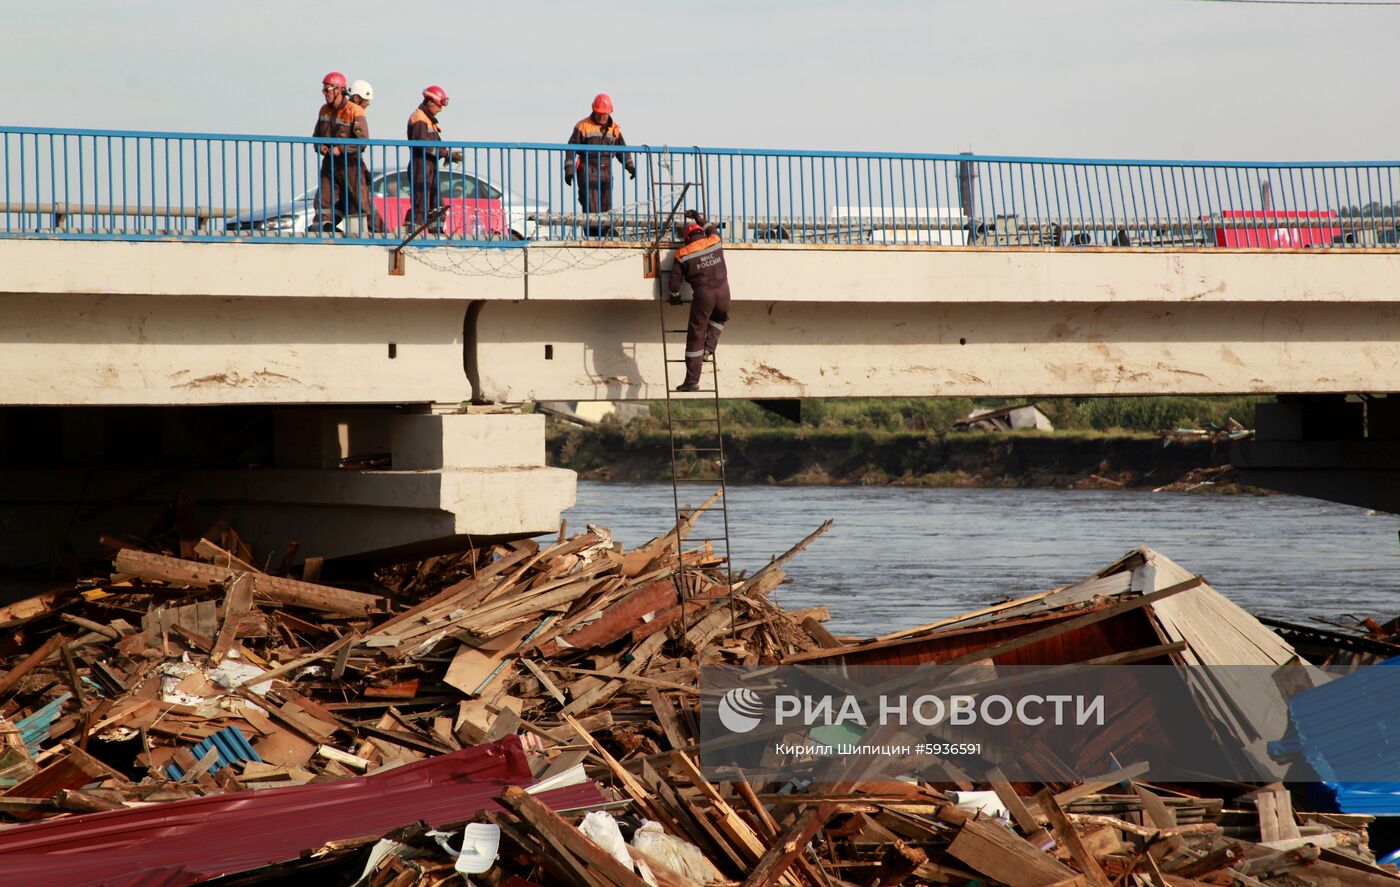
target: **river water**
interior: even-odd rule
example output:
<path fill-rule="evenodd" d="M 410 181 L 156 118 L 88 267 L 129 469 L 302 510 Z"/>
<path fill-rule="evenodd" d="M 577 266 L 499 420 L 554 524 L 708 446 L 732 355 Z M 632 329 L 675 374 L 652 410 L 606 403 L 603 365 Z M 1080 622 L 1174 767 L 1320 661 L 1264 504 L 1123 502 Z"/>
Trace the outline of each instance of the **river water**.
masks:
<path fill-rule="evenodd" d="M 879 635 L 1083 579 L 1140 545 L 1148 545 L 1210 581 L 1211 585 L 1250 612 L 1303 622 L 1357 615 L 1387 620 L 1400 614 L 1400 517 L 1299 497 L 1034 489 L 912 489 L 908 488 L 731 486 L 728 496 L 734 567 L 752 572 L 831 517 L 835 526 L 787 565 L 792 584 L 781 587 L 774 599 L 787 609 L 825 605 L 833 616 L 827 627 L 836 634 Z M 629 549 L 667 530 L 673 520 L 670 484 L 578 482 L 578 504 L 565 514 L 572 534 L 591 522 L 606 528 Z M 701 537 L 715 533 L 719 520 L 705 520 L 699 528 Z M 690 502 L 702 502 L 705 492 L 690 488 Z"/>

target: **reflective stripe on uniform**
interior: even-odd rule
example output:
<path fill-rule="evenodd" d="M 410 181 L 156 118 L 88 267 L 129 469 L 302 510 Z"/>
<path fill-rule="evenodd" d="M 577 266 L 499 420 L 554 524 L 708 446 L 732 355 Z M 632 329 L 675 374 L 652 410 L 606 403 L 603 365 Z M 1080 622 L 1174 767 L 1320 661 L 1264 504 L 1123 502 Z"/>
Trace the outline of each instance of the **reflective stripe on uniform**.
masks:
<path fill-rule="evenodd" d="M 411 127 L 416 123 L 422 123 L 426 124 L 435 132 L 441 133 L 441 126 L 429 116 L 421 107 L 416 109 L 411 115 L 407 124 Z"/>
<path fill-rule="evenodd" d="M 684 353 L 686 358 L 699 357 L 703 357 L 706 351 L 702 350 L 692 351 L 687 351 Z"/>
<path fill-rule="evenodd" d="M 721 249 L 721 245 L 716 237 L 713 242 L 693 251 L 689 251 L 689 246 L 683 248 L 677 252 L 676 259 L 684 263 L 696 258 L 713 253 Z M 698 244 L 705 244 L 707 241 L 697 241 Z"/>
<path fill-rule="evenodd" d="M 617 139 L 620 135 L 620 126 L 610 120 L 606 128 L 592 121 L 591 116 L 580 121 L 576 125 L 577 131 L 584 144 L 606 144 L 606 139 Z"/>
<path fill-rule="evenodd" d="M 721 323 L 710 320 L 709 323 L 710 326 L 719 330 L 723 331 L 724 325 Z"/>

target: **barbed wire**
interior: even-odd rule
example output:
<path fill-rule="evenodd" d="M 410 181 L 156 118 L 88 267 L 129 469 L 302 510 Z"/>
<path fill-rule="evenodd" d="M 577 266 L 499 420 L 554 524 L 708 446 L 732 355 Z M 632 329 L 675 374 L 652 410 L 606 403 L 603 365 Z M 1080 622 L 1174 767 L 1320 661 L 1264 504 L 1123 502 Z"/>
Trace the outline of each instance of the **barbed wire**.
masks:
<path fill-rule="evenodd" d="M 404 249 L 409 259 L 433 270 L 463 276 L 511 279 L 522 277 L 526 274 L 526 248 L 493 249 L 489 248 L 439 248 Z M 567 249 L 544 248 L 530 251 L 528 271 L 531 276 L 542 276 L 576 270 L 591 270 L 615 262 L 636 258 L 630 250 L 590 247 Z"/>
<path fill-rule="evenodd" d="M 507 279 L 523 277 L 527 270 L 527 248 L 408 248 L 403 251 L 411 260 L 431 269 L 460 276 L 492 277 Z M 567 249 L 546 248 L 529 251 L 528 274 L 538 276 L 577 270 L 589 270 L 635 257 L 631 250 L 588 247 Z M 649 229 L 662 223 L 659 214 L 669 212 L 683 193 L 681 186 L 669 183 L 655 186 L 651 198 L 618 205 L 605 214 L 582 214 L 577 215 L 609 215 L 620 218 L 625 224 L 628 219 L 639 220 L 645 215 Z M 669 151 L 659 156 L 658 165 L 663 174 L 672 174 L 672 157 Z M 587 227 L 587 221 L 573 219 L 570 227 Z M 551 247 L 559 245 L 561 241 L 552 241 Z"/>

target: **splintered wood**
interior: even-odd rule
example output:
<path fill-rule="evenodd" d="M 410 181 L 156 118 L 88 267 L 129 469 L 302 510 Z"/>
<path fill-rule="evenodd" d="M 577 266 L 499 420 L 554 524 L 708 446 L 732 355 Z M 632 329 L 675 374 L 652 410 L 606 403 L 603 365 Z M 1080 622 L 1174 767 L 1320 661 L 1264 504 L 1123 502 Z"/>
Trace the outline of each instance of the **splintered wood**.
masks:
<path fill-rule="evenodd" d="M 386 568 L 342 588 L 321 577 L 331 566 L 311 557 L 299 577 L 261 571 L 235 536 L 222 547 L 206 539 L 173 553 L 121 546 L 111 575 L 0 610 L 0 819 L 10 826 L 235 791 L 261 792 L 349 779 L 517 735 L 538 785 L 501 791 L 471 827 L 499 829 L 499 846 L 474 884 L 871 886 L 986 883 L 1025 887 L 1184 887 L 1196 884 L 1400 884 L 1392 868 L 1377 866 L 1367 843 L 1367 816 L 1300 813 L 1284 784 L 1161 786 L 1141 782 L 1147 765 L 1130 761 L 1090 782 L 1019 783 L 992 769 L 984 786 L 950 770 L 946 780 L 807 782 L 734 772 L 712 783 L 701 766 L 699 673 L 702 666 L 901 662 L 916 654 L 977 669 L 998 659 L 1081 649 L 1065 639 L 1120 618 L 1159 620 L 1157 627 L 1114 646 L 1082 650 L 1075 662 L 1211 661 L 1228 621 L 1281 665 L 1304 668 L 1293 652 L 1207 597 L 1169 609 L 1204 583 L 1163 568 L 1156 587 L 1111 582 L 1114 567 L 1091 578 L 1092 594 L 1062 588 L 866 641 L 828 631 L 825 608 L 786 611 L 768 598 L 787 579 L 782 566 L 831 526 L 829 522 L 732 588 L 712 546 L 687 540 L 704 505 L 677 526 L 629 552 L 596 527 L 548 545 L 517 541 Z M 314 849 L 267 870 L 270 875 L 341 860 L 345 877 L 376 887 L 460 883 L 455 859 L 422 827 L 405 821 L 367 866 L 364 851 L 373 835 Z M 532 793 L 593 779 L 609 791 L 608 810 L 555 812 Z M 992 803 L 968 803 L 953 791 L 981 788 Z M 1151 559 L 1141 555 L 1115 566 L 1130 572 Z M 432 825 L 461 832 L 462 822 Z"/>

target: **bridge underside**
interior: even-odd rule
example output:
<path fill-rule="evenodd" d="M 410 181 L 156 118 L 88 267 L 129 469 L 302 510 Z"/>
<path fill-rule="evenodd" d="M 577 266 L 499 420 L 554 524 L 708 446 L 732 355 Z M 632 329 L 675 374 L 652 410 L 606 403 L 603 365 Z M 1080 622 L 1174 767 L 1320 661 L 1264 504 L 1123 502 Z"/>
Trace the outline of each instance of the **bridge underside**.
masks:
<path fill-rule="evenodd" d="M 23 563 L 62 535 L 92 540 L 117 501 L 152 522 L 183 493 L 225 514 L 283 514 L 285 522 L 241 530 L 277 550 L 300 523 L 304 554 L 333 556 L 471 536 L 504 538 L 550 531 L 573 498 L 573 474 L 544 468 L 542 424 L 503 430 L 502 422 L 539 417 L 432 416 L 430 404 L 660 398 L 667 381 L 659 343 L 658 280 L 644 279 L 641 250 L 545 245 L 507 251 L 425 250 L 410 255 L 404 276 L 391 276 L 385 249 L 351 246 L 73 242 L 0 240 L 0 531 L 28 547 Z M 1025 396 L 1261 393 L 1318 396 L 1400 393 L 1400 256 L 1393 252 L 927 249 L 752 247 L 727 250 L 735 299 L 719 352 L 721 396 L 756 399 L 879 396 Z M 1395 488 L 1389 444 L 1365 431 L 1325 458 L 1314 452 L 1301 492 L 1400 511 L 1400 499 L 1375 492 Z M 238 409 L 259 410 L 274 456 L 238 462 L 187 427 L 229 425 Z M 1250 465 L 1254 482 L 1286 489 L 1301 476 L 1304 438 L 1285 438 Z M 170 457 L 156 466 L 117 458 L 112 449 L 146 445 Z M 83 467 L 108 461 L 131 473 L 106 486 Z M 350 468 L 375 448 L 390 458 L 369 471 Z M 665 307 L 667 327 L 683 327 L 687 309 Z M 458 440 L 474 441 L 471 453 L 453 455 Z"/>

